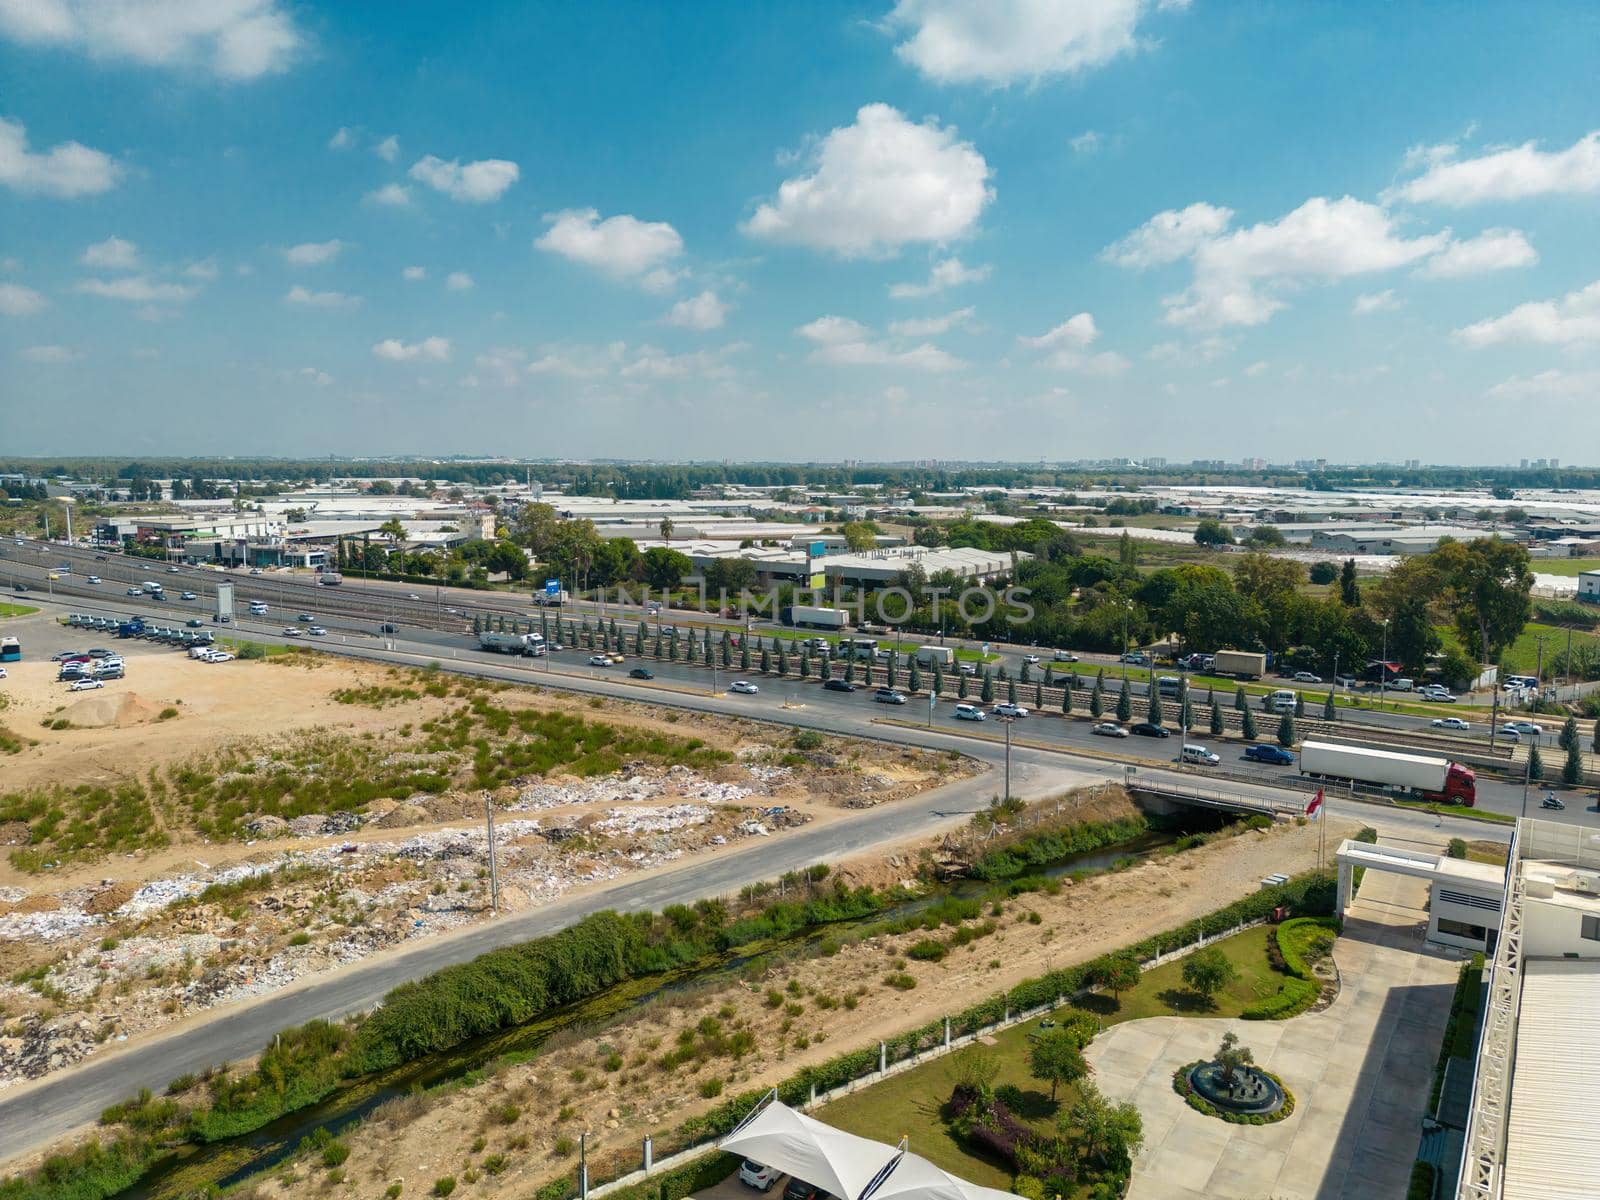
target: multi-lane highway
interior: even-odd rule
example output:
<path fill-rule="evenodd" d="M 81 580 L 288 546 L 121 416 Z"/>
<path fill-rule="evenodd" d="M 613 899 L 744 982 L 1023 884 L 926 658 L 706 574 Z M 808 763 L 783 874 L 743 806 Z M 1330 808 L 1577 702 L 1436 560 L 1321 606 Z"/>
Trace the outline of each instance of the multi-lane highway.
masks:
<path fill-rule="evenodd" d="M 143 1086 L 156 1087 L 175 1074 L 253 1053 L 275 1030 L 316 1017 L 334 1017 L 369 1007 L 400 982 L 499 945 L 550 932 L 597 908 L 646 909 L 723 893 L 806 862 L 828 860 L 932 833 L 964 819 L 1003 787 L 998 769 L 899 804 L 721 851 L 708 860 L 646 878 L 628 880 L 545 907 L 396 950 L 345 970 L 216 1014 L 203 1022 L 103 1056 L 0 1097 L 0 1161 L 91 1120 L 100 1108 Z M 930 748 L 961 750 L 997 769 L 1007 760 L 1002 727 L 954 721 L 948 700 L 932 708 L 919 699 L 903 707 L 874 704 L 870 692 L 825 691 L 816 681 L 778 680 L 749 673 L 761 691 L 751 696 L 725 690 L 742 673 L 645 660 L 656 677 L 648 682 L 627 678 L 627 667 L 589 667 L 586 651 L 570 651 L 539 660 L 482 653 L 464 633 L 406 624 L 391 638 L 374 637 L 374 613 L 346 614 L 353 592 L 335 598 L 304 584 L 289 584 L 297 601 L 259 621 L 241 620 L 241 633 L 281 642 L 280 627 L 304 610 L 331 631 L 316 644 L 328 652 L 399 664 L 438 662 L 447 669 L 701 711 L 735 715 Z M 1191 784 L 1206 773 L 1172 765 L 1177 739 L 1102 739 L 1089 734 L 1089 721 L 1040 715 L 1012 724 L 1011 773 L 1015 793 L 1032 797 L 1099 780 L 1122 779 L 1128 765 L 1152 783 Z M 201 598 L 187 605 L 121 595 L 114 569 L 142 578 L 158 577 L 142 560 L 95 560 L 102 583 L 88 586 L 79 571 L 53 584 L 72 590 L 54 604 L 40 566 L 11 560 L 0 572 L 15 571 L 51 610 L 132 613 L 168 620 L 204 611 L 203 572 L 159 573 L 169 588 L 189 587 Z M 1336 814 L 1380 821 L 1387 830 L 1446 831 L 1504 840 L 1504 828 L 1336 799 L 1329 806 Z M 1283 803 L 1303 803 L 1310 786 L 1287 768 L 1246 763 L 1228 754 L 1226 788 Z M 1480 804 L 1504 812 L 1518 811 L 1521 788 L 1480 780 Z M 1596 815 L 1572 803 L 1558 818 L 1594 823 Z M 34 622 L 31 629 L 71 644 L 83 638 Z"/>

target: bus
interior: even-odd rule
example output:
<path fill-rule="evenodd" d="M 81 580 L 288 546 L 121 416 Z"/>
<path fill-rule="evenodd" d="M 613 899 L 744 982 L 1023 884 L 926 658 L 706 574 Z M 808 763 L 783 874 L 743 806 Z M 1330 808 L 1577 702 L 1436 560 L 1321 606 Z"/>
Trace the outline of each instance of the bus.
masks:
<path fill-rule="evenodd" d="M 0 662 L 13 662 L 20 661 L 22 656 L 20 641 L 16 636 L 5 636 L 0 638 Z"/>

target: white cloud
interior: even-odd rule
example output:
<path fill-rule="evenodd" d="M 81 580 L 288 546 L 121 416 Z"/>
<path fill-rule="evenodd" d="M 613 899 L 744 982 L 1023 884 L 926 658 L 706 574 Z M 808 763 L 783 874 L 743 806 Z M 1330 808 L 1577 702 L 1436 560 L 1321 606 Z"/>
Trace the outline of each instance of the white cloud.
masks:
<path fill-rule="evenodd" d="M 1036 81 L 1056 75 L 1080 73 L 1106 64 L 1139 48 L 1138 24 L 1153 8 L 1183 8 L 1188 0 L 1169 0 L 1159 5 L 1141 0 L 906 0 L 899 0 L 884 25 L 907 38 L 895 46 L 896 54 L 926 77 L 938 83 L 977 83 L 999 88 L 1019 81 Z"/>
<path fill-rule="evenodd" d="M 1443 249 L 1450 241 L 1448 232 L 1407 239 L 1398 234 L 1394 217 L 1383 208 L 1347 196 L 1336 200 L 1315 196 L 1281 218 L 1224 234 L 1231 212 L 1205 205 L 1162 213 L 1105 252 L 1111 260 L 1127 266 L 1147 266 L 1189 257 L 1194 273 L 1190 288 L 1164 299 L 1167 323 L 1201 327 L 1262 324 L 1285 305 L 1280 293 L 1304 281 L 1328 281 L 1399 268 L 1421 260 Z"/>
<path fill-rule="evenodd" d="M 0 34 L 24 44 L 76 49 L 97 60 L 127 60 L 146 66 L 197 67 L 229 80 L 246 80 L 285 70 L 304 40 L 289 14 L 274 0 L 0 0 Z"/>
<path fill-rule="evenodd" d="M 1154 344 L 1146 353 L 1146 357 L 1153 362 L 1160 362 L 1189 367 L 1200 365 L 1213 361 L 1234 350 L 1236 342 L 1227 338 L 1214 335 L 1200 338 L 1190 343 L 1171 341 Z"/>
<path fill-rule="evenodd" d="M 0 282 L 0 315 L 13 316 L 29 316 L 41 311 L 48 306 L 48 302 L 43 295 L 33 289 L 17 284 Z"/>
<path fill-rule="evenodd" d="M 372 352 L 376 357 L 395 362 L 415 361 L 434 362 L 447 362 L 451 354 L 451 344 L 448 338 L 433 336 L 416 343 L 406 343 L 396 339 L 386 339 L 373 345 Z"/>
<path fill-rule="evenodd" d="M 486 376 L 488 381 L 502 387 L 514 387 L 522 381 L 526 354 L 518 348 L 492 348 L 474 358 L 475 372 L 462 380 L 464 386 L 477 387 Z"/>
<path fill-rule="evenodd" d="M 796 334 L 815 344 L 808 361 L 832 366 L 882 366 L 901 367 L 932 372 L 945 372 L 960 369 L 967 364 L 938 347 L 926 342 L 907 347 L 876 339 L 869 328 L 849 318 L 829 315 L 819 318 L 797 329 Z"/>
<path fill-rule="evenodd" d="M 607 376 L 625 351 L 625 344 L 618 342 L 600 350 L 591 347 L 573 346 L 560 346 L 544 347 L 540 357 L 529 363 L 525 371 L 532 375 L 551 374 L 581 379 Z"/>
<path fill-rule="evenodd" d="M 1095 130 L 1087 130 L 1069 139 L 1069 145 L 1074 152 L 1083 155 L 1091 154 L 1097 152 L 1101 144 L 1101 137 Z"/>
<path fill-rule="evenodd" d="M 1483 202 L 1516 200 L 1550 194 L 1591 194 L 1600 192 L 1600 129 L 1586 134 L 1565 151 L 1541 152 L 1533 141 L 1468 159 L 1451 160 L 1449 155 L 1434 161 L 1428 171 L 1394 189 L 1394 195 L 1415 203 L 1436 203 L 1459 207 Z"/>
<path fill-rule="evenodd" d="M 1600 371 L 1564 372 L 1558 369 L 1549 369 L 1531 376 L 1510 378 L 1487 389 L 1487 394 L 1490 398 L 1517 400 L 1540 399 L 1575 399 L 1588 400 L 1600 393 Z"/>
<path fill-rule="evenodd" d="M 333 291 L 311 291 L 299 285 L 291 286 L 284 298 L 285 303 L 302 306 L 328 309 L 357 307 L 362 302 L 360 297 Z"/>
<path fill-rule="evenodd" d="M 341 126 L 330 138 L 326 147 L 331 150 L 346 150 L 354 144 L 355 138 L 353 131 L 348 127 Z"/>
<path fill-rule="evenodd" d="M 392 163 L 396 161 L 399 153 L 399 140 L 397 135 L 392 134 L 375 143 L 373 150 L 376 155 L 385 161 Z"/>
<path fill-rule="evenodd" d="M 399 183 L 392 182 L 367 193 L 362 198 L 369 203 L 392 207 L 404 207 L 409 205 L 411 201 L 410 189 Z"/>
<path fill-rule="evenodd" d="M 104 241 L 88 246 L 78 260 L 84 265 L 109 270 L 135 270 L 139 264 L 137 247 L 132 242 L 113 236 Z"/>
<path fill-rule="evenodd" d="M 464 271 L 456 271 L 448 274 L 445 287 L 452 291 L 463 291 L 471 289 L 476 285 L 471 275 Z"/>
<path fill-rule="evenodd" d="M 683 242 L 676 230 L 666 222 L 644 222 L 626 213 L 601 220 L 598 212 L 591 208 L 562 211 L 545 216 L 550 228 L 533 243 L 535 247 L 600 270 L 618 278 L 639 278 L 648 290 L 659 291 L 676 279 L 662 265 L 682 254 Z"/>
<path fill-rule="evenodd" d="M 1415 274 L 1423 278 L 1450 279 L 1533 265 L 1539 261 L 1539 255 L 1519 229 L 1488 229 L 1477 237 L 1462 241 L 1452 241 L 1440 252 L 1422 264 Z"/>
<path fill-rule="evenodd" d="M 908 319 L 891 322 L 888 328 L 891 335 L 899 337 L 921 337 L 934 336 L 945 333 L 954 328 L 969 327 L 976 312 L 972 306 L 937 316 Z"/>
<path fill-rule="evenodd" d="M 28 362 L 39 364 L 62 364 L 74 361 L 81 357 L 76 351 L 62 345 L 51 344 L 31 346 L 22 350 L 19 355 Z"/>
<path fill-rule="evenodd" d="M 708 289 L 695 296 L 680 301 L 672 307 L 664 319 L 667 324 L 699 331 L 706 331 L 721 328 L 731 307 L 720 299 L 714 291 Z"/>
<path fill-rule="evenodd" d="M 1045 366 L 1097 375 L 1114 375 L 1126 370 L 1129 364 L 1123 356 L 1114 352 L 1089 353 L 1089 349 L 1101 334 L 1091 313 L 1080 312 L 1043 334 L 1035 337 L 1019 336 L 1017 340 L 1023 346 L 1042 353 Z"/>
<path fill-rule="evenodd" d="M 506 160 L 491 159 L 462 163 L 458 160 L 444 161 L 430 154 L 417 161 L 410 169 L 409 176 L 458 201 L 476 203 L 495 201 L 519 179 L 520 171 L 517 163 Z"/>
<path fill-rule="evenodd" d="M 300 368 L 296 375 L 301 378 L 318 387 L 325 387 L 331 385 L 334 381 L 332 376 L 319 369 L 310 366 Z"/>
<path fill-rule="evenodd" d="M 214 255 L 204 259 L 198 260 L 187 265 L 184 269 L 183 273 L 186 277 L 207 282 L 215 281 L 218 277 L 220 272 L 218 264 Z"/>
<path fill-rule="evenodd" d="M 123 170 L 109 155 L 74 141 L 59 143 L 44 154 L 30 151 L 25 127 L 21 122 L 0 118 L 0 183 L 20 193 L 69 198 L 102 193 L 114 187 Z"/>
<path fill-rule="evenodd" d="M 699 351 L 675 355 L 649 344 L 640 345 L 630 359 L 622 364 L 618 373 L 622 378 L 675 379 L 688 377 L 727 378 L 733 374 L 733 368 L 725 360 L 745 347 L 739 343 L 735 343 L 716 351 Z"/>
<path fill-rule="evenodd" d="M 774 200 L 761 204 L 742 228 L 751 236 L 824 250 L 846 258 L 891 256 L 909 242 L 944 243 L 970 234 L 992 196 L 987 161 L 970 143 L 959 141 L 953 127 L 942 127 L 935 121 L 916 124 L 885 103 L 863 105 L 852 125 L 833 129 L 810 149 L 811 172 L 783 181 Z"/>
<path fill-rule="evenodd" d="M 1402 303 L 1391 288 L 1380 291 L 1358 295 L 1352 305 L 1352 314 L 1360 316 L 1397 309 Z"/>
<path fill-rule="evenodd" d="M 427 272 L 425 268 L 421 266 L 408 266 L 403 269 L 402 274 L 403 278 L 408 281 L 419 281 L 424 280 L 427 276 Z"/>
<path fill-rule="evenodd" d="M 340 253 L 345 245 L 339 238 L 320 243 L 302 243 L 285 250 L 285 258 L 290 264 L 298 266 L 321 265 L 333 261 Z"/>
<path fill-rule="evenodd" d="M 1270 364 L 1265 361 L 1257 361 L 1246 367 L 1243 373 L 1248 377 L 1255 378 L 1264 374 L 1269 370 Z"/>
<path fill-rule="evenodd" d="M 1180 210 L 1169 210 L 1157 214 L 1140 227 L 1102 252 L 1102 258 L 1121 266 L 1138 269 L 1171 263 L 1190 256 L 1205 242 L 1221 234 L 1231 222 L 1234 210 L 1199 202 Z"/>
<path fill-rule="evenodd" d="M 909 299 L 927 297 L 967 283 L 980 282 L 988 278 L 992 269 L 988 264 L 968 269 L 957 256 L 936 261 L 931 268 L 928 280 L 924 283 L 899 283 L 889 286 L 889 296 L 895 299 Z"/>
<path fill-rule="evenodd" d="M 156 282 L 145 276 L 129 276 L 112 280 L 92 279 L 86 280 L 77 285 L 77 291 L 98 297 L 141 303 L 162 303 L 187 301 L 197 294 L 198 288 L 190 285 Z"/>
<path fill-rule="evenodd" d="M 1455 331 L 1454 336 L 1470 345 L 1481 346 L 1508 343 L 1569 346 L 1600 341 L 1600 280 L 1580 290 L 1569 293 L 1557 301 L 1530 302 L 1518 306 L 1505 315 L 1476 323 Z"/>

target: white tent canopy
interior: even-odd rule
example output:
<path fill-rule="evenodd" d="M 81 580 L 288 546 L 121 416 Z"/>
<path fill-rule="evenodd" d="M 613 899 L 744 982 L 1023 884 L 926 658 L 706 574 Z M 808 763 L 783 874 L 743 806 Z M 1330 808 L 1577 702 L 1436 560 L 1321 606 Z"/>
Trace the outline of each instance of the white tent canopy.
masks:
<path fill-rule="evenodd" d="M 971 1200 L 1017 1200 L 1012 1194 L 971 1184 L 947 1172 L 920 1156 L 833 1128 L 791 1108 L 774 1098 L 764 1107 L 759 1108 L 722 1141 L 720 1149 L 772 1167 L 820 1188 L 841 1200 Z"/>
<path fill-rule="evenodd" d="M 895 1148 L 839 1130 L 774 1101 L 737 1127 L 721 1144 L 722 1151 L 743 1156 L 793 1175 L 843 1200 L 858 1200 L 897 1154 Z"/>

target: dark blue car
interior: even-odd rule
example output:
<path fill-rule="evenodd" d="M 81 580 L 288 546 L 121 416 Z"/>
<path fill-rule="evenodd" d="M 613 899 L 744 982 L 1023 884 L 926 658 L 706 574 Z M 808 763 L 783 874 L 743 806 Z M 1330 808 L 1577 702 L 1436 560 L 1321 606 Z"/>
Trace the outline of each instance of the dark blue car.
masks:
<path fill-rule="evenodd" d="M 1247 747 L 1243 753 L 1243 757 L 1248 760 L 1277 765 L 1293 765 L 1296 760 L 1292 753 L 1281 747 L 1268 744 L 1260 744 Z"/>

